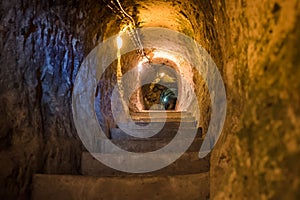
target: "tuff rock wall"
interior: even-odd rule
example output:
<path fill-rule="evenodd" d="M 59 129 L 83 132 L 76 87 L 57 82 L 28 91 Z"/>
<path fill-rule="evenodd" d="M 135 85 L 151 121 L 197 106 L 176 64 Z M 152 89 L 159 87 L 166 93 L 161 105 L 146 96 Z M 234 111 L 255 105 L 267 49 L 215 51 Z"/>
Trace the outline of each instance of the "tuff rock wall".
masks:
<path fill-rule="evenodd" d="M 226 87 L 228 104 L 227 117 L 222 135 L 212 153 L 211 166 L 211 199 L 298 199 L 300 183 L 299 173 L 300 143 L 299 123 L 300 113 L 300 70 L 299 43 L 300 33 L 299 24 L 300 6 L 297 0 L 281 1 L 267 0 L 259 1 L 236 0 L 202 1 L 134 1 L 123 1 L 124 8 L 141 22 L 141 26 L 161 26 L 182 32 L 198 41 L 212 56 L 220 71 Z M 33 173 L 78 174 L 80 169 L 81 143 L 77 136 L 72 119 L 71 104 L 72 89 L 80 64 L 88 53 L 102 40 L 119 32 L 121 21 L 106 8 L 103 2 L 90 0 L 82 1 L 62 1 L 6 0 L 0 2 L 0 84 L 0 196 L 4 199 L 26 199 L 30 197 L 31 178 Z M 199 74 L 193 73 L 202 118 L 200 123 L 205 131 L 209 123 L 210 109 L 210 101 L 207 89 Z M 158 12 L 161 8 L 165 12 Z"/>
<path fill-rule="evenodd" d="M 97 5 L 92 1 L 8 1 L 0 1 L 0 48 L 1 56 L 0 67 L 0 150 L 0 193 L 1 199 L 28 199 L 30 194 L 31 178 L 33 173 L 78 174 L 80 169 L 81 145 L 76 133 L 72 119 L 71 104 L 72 87 L 80 64 L 84 57 L 100 39 L 102 24 L 106 25 L 102 5 Z"/>
<path fill-rule="evenodd" d="M 299 126 L 300 118 L 300 67 L 299 46 L 300 30 L 299 26 L 300 8 L 300 1 L 270 1 L 223 1 L 213 5 L 215 17 L 215 26 L 222 51 L 223 69 L 223 77 L 227 86 L 227 92 L 229 104 L 227 118 L 222 136 L 212 154 L 211 167 L 211 198 L 216 199 L 298 199 L 300 195 L 300 178 L 299 173 L 300 159 L 300 130 Z"/>

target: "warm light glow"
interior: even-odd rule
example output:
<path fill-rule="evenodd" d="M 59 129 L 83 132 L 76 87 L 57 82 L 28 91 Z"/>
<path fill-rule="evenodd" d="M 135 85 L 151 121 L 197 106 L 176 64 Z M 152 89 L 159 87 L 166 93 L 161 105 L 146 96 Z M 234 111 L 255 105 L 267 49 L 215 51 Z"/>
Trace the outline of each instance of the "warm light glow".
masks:
<path fill-rule="evenodd" d="M 160 78 L 164 77 L 165 75 L 166 74 L 162 72 L 161 74 L 160 72 Z"/>
<path fill-rule="evenodd" d="M 177 58 L 176 55 L 174 55 L 171 53 L 165 51 L 161 51 L 162 50 L 158 51 L 154 51 L 153 54 L 153 58 L 162 58 L 167 59 L 174 62 L 179 66 L 180 66 L 180 61 L 181 63 L 180 59 Z M 138 64 L 138 71 L 141 72 L 144 64 L 150 61 L 148 59 L 144 57 Z M 164 74 L 163 72 L 159 74 L 160 78 L 164 77 L 165 76 L 165 72 Z"/>
<path fill-rule="evenodd" d="M 142 67 L 143 63 L 141 61 L 138 65 L 138 71 L 141 72 L 142 71 Z"/>
<path fill-rule="evenodd" d="M 117 45 L 118 49 L 121 49 L 123 44 L 123 41 L 120 35 L 118 35 L 117 38 Z"/>
<path fill-rule="evenodd" d="M 121 33 L 125 33 L 129 28 L 129 30 L 133 28 L 131 23 L 129 24 L 124 25 L 121 29 Z"/>
<path fill-rule="evenodd" d="M 153 58 L 164 58 L 172 61 L 176 63 L 176 64 L 180 62 L 179 61 L 178 58 L 174 55 L 168 52 L 164 51 L 154 51 L 153 54 L 154 54 Z"/>
<path fill-rule="evenodd" d="M 144 64 L 148 62 L 148 59 L 144 57 L 138 64 L 138 71 L 141 72 Z"/>

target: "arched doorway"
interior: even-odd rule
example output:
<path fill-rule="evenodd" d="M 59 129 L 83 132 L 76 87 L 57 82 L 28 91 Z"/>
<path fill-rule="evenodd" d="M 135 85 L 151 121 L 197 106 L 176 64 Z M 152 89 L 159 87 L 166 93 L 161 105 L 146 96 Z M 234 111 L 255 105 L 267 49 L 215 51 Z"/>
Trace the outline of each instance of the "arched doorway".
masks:
<path fill-rule="evenodd" d="M 140 71 L 140 79 L 141 83 L 148 82 L 148 84 L 140 84 L 142 85 L 140 94 L 140 98 L 143 105 L 143 110 L 168 110 L 172 111 L 178 110 L 177 99 L 180 92 L 180 75 L 179 77 L 176 64 L 171 61 L 166 59 L 158 58 L 159 59 L 154 59 L 151 63 L 147 63 L 143 65 Z"/>

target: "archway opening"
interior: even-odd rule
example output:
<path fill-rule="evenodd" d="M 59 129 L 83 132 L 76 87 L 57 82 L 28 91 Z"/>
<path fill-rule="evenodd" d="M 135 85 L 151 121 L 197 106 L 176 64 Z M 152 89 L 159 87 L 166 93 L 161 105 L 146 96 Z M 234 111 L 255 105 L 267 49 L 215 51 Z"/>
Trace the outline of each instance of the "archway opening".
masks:
<path fill-rule="evenodd" d="M 150 63 L 138 67 L 141 67 L 141 78 L 140 82 L 142 83 L 145 80 L 150 83 L 142 85 L 140 95 L 141 102 L 143 106 L 143 110 L 167 110 L 171 111 L 178 110 L 178 105 L 177 103 L 178 95 L 181 89 L 180 85 L 180 77 L 177 72 L 178 72 L 177 67 L 175 63 L 167 59 L 161 58 L 157 58 L 159 59 L 155 59 Z"/>

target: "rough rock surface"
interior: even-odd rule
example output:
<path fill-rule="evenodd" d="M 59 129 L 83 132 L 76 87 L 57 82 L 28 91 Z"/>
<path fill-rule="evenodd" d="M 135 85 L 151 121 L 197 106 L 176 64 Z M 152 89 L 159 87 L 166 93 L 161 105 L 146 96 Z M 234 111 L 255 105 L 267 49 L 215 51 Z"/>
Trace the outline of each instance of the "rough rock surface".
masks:
<path fill-rule="evenodd" d="M 77 137 L 72 120 L 71 103 L 72 86 L 81 61 L 86 53 L 95 45 L 94 36 L 101 31 L 101 27 L 94 28 L 105 18 L 98 14 L 102 9 L 100 5 L 95 7 L 92 1 L 71 1 L 67 2 L 63 1 L 14 1 L 1 1 L 0 6 L 1 10 L 0 37 L 0 50 L 1 54 L 0 69 L 0 167 L 0 195 L 2 199 L 24 199 L 28 198 L 33 173 L 61 173 L 76 174 L 80 171 L 81 144 Z"/>
<path fill-rule="evenodd" d="M 222 0 L 212 1 L 208 0 L 158 1 L 149 0 L 135 1 L 127 0 L 123 2 L 125 9 L 139 21 L 143 27 L 152 26 L 165 27 L 182 32 L 198 41 L 211 55 L 219 68 L 225 83 L 228 99 L 227 118 L 222 136 L 212 154 L 211 167 L 211 199 L 299 199 L 300 176 L 299 172 L 300 142 L 299 124 L 300 116 L 300 66 L 299 50 L 300 26 L 300 3 L 296 0 L 283 1 L 267 0 Z M 29 199 L 32 173 L 78 174 L 80 169 L 81 143 L 77 137 L 72 119 L 71 104 L 72 87 L 81 62 L 91 49 L 104 39 L 119 32 L 121 21 L 106 8 L 103 2 L 91 0 L 55 1 L 13 0 L 0 2 L 0 152 L 0 195 L 2 199 Z M 209 122 L 210 110 L 210 99 L 204 82 L 198 74 L 193 74 L 202 118 L 200 122 L 205 133 Z M 156 12 L 161 8 L 165 12 Z"/>
<path fill-rule="evenodd" d="M 207 199 L 209 198 L 208 190 L 209 186 L 208 183 L 209 173 L 203 173 L 201 174 L 182 175 L 172 176 L 145 176 L 113 177 L 72 176 L 41 175 L 39 174 L 34 176 L 35 186 L 33 190 L 32 200 L 38 200 L 42 199 L 49 200 L 62 200 L 67 199 L 76 200 L 87 199 L 92 200 L 105 199 L 109 199 L 140 200 L 138 199 L 153 200 L 172 199 L 177 200 L 188 199 L 192 200 Z M 204 185 L 199 189 L 198 184 Z M 51 190 L 48 189 L 50 186 Z"/>
<path fill-rule="evenodd" d="M 299 39 L 300 35 L 300 1 L 271 1 L 230 1 L 220 2 L 213 5 L 215 16 L 215 28 L 219 38 L 224 66 L 223 74 L 227 87 L 227 92 L 229 104 L 227 118 L 222 137 L 212 154 L 211 183 L 211 197 L 217 199 L 298 199 L 300 195 L 299 191 L 300 185 L 299 161 L 300 153 L 300 131 L 299 127 L 300 113 L 300 83 L 299 79 L 300 75 Z"/>

